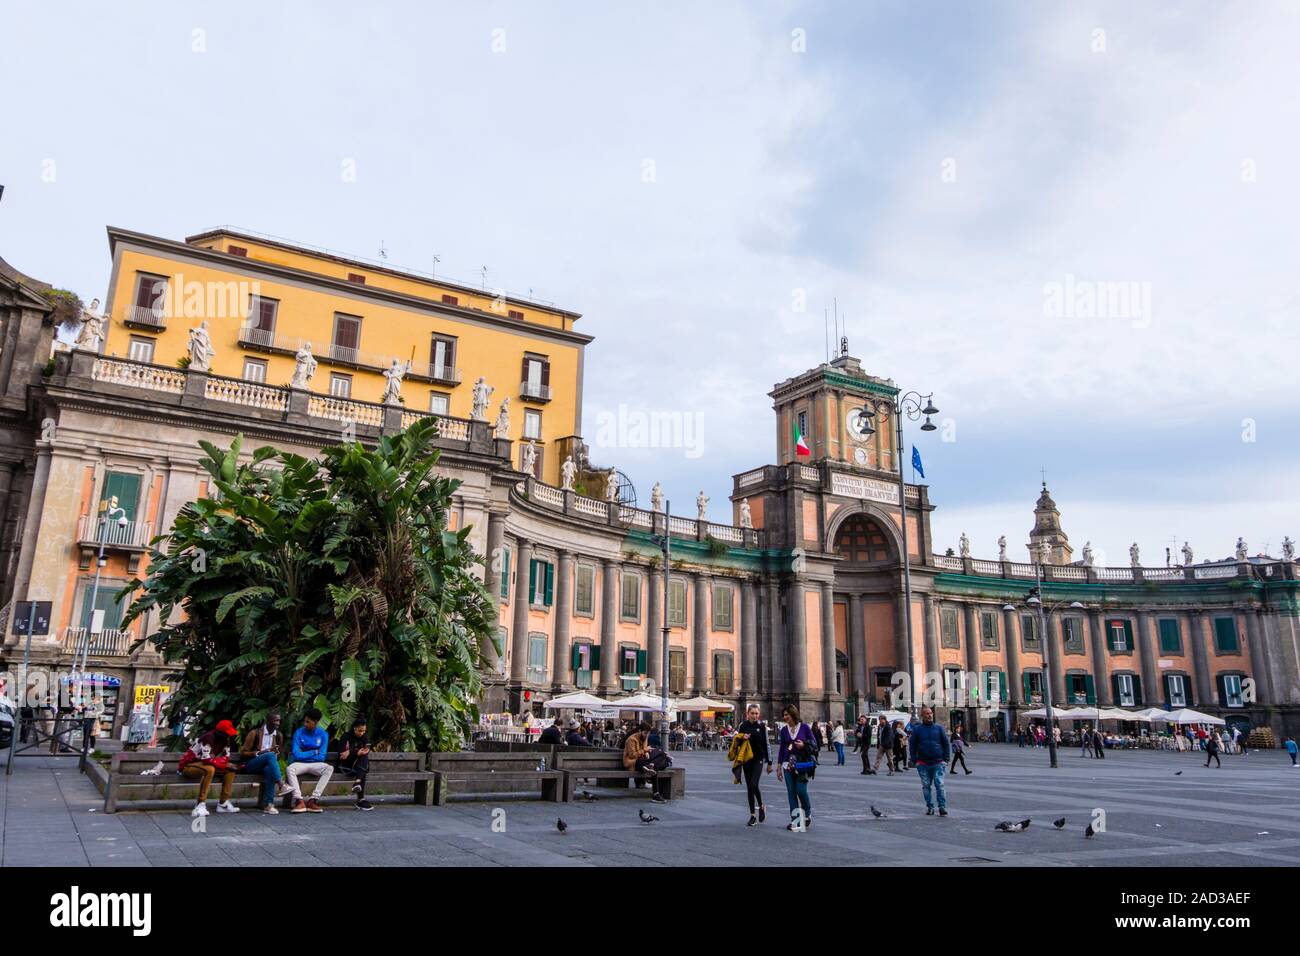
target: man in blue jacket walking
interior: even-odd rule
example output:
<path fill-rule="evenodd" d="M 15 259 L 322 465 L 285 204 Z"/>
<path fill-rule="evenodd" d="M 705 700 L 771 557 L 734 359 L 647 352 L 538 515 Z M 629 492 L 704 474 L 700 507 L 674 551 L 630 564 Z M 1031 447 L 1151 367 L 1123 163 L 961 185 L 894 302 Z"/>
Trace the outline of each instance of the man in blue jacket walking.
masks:
<path fill-rule="evenodd" d="M 334 772 L 334 767 L 326 761 L 329 738 L 328 732 L 318 725 L 322 715 L 319 710 L 313 708 L 304 713 L 303 724 L 294 733 L 291 743 L 291 761 L 287 768 L 287 775 L 294 799 L 293 813 L 311 812 L 316 813 L 322 812 L 318 802 Z M 304 802 L 298 778 L 303 774 L 318 777 L 312 796 Z"/>
<path fill-rule="evenodd" d="M 947 816 L 946 797 L 943 780 L 948 762 L 951 758 L 951 744 L 944 728 L 935 722 L 932 708 L 923 705 L 920 712 L 922 723 L 912 725 L 909 743 L 909 757 L 916 767 L 921 780 L 928 815 L 934 815 L 934 804 L 931 793 L 932 787 L 936 792 L 940 816 Z"/>

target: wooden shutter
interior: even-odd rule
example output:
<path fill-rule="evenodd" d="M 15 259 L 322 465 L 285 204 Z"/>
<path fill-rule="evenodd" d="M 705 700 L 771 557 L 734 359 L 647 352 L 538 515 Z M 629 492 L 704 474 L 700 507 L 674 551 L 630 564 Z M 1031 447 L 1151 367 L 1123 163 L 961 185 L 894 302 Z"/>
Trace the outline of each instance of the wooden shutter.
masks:
<path fill-rule="evenodd" d="M 529 570 L 529 604 L 536 604 L 536 571 L 538 563 L 538 559 L 530 559 Z"/>
<path fill-rule="evenodd" d="M 1132 678 L 1133 687 L 1134 705 L 1139 706 L 1143 705 L 1144 701 L 1142 695 L 1142 688 L 1140 676 L 1135 673 Z"/>
<path fill-rule="evenodd" d="M 1131 620 L 1125 619 L 1123 623 L 1127 648 L 1131 651 L 1136 652 L 1136 646 L 1133 633 L 1132 624 Z"/>
<path fill-rule="evenodd" d="M 1026 672 L 1022 674 L 1022 679 L 1024 694 L 1024 700 L 1027 705 L 1030 702 L 1032 693 L 1030 674 Z"/>
<path fill-rule="evenodd" d="M 545 606 L 549 607 L 553 605 L 554 565 L 549 562 L 545 562 L 544 602 Z"/>
<path fill-rule="evenodd" d="M 590 657 L 591 665 L 590 670 L 594 672 L 602 670 L 601 649 L 599 645 L 591 645 Z"/>
<path fill-rule="evenodd" d="M 502 568 L 500 573 L 499 592 L 500 598 L 508 600 L 509 595 L 511 564 L 512 553 L 510 547 L 503 547 L 502 552 Z"/>
<path fill-rule="evenodd" d="M 644 650 L 637 650 L 637 673 L 641 675 L 647 674 L 647 652 Z"/>
<path fill-rule="evenodd" d="M 1227 703 L 1226 676 L 1221 674 L 1216 676 L 1216 681 L 1219 699 L 1219 706 L 1227 708 Z"/>
<path fill-rule="evenodd" d="M 571 669 L 576 672 L 581 670 L 581 644 L 574 644 L 572 648 L 571 659 Z"/>
<path fill-rule="evenodd" d="M 122 508 L 128 521 L 136 520 L 141 481 L 141 475 L 135 474 L 109 472 L 105 478 L 101 502 L 108 502 L 116 495 L 118 507 Z"/>
<path fill-rule="evenodd" d="M 527 356 L 525 356 L 522 361 L 521 366 L 521 382 L 524 383 L 528 382 L 528 368 L 529 360 Z"/>
<path fill-rule="evenodd" d="M 1091 674 L 1085 675 L 1085 686 L 1086 702 L 1091 705 L 1095 705 L 1097 700 L 1094 678 Z"/>
<path fill-rule="evenodd" d="M 1235 617 L 1215 618 L 1215 626 L 1217 650 L 1221 652 L 1236 652 L 1239 648 L 1239 643 Z"/>
<path fill-rule="evenodd" d="M 998 670 L 999 701 L 1005 705 L 1009 701 L 1007 676 L 1005 671 Z"/>
<path fill-rule="evenodd" d="M 541 368 L 541 383 L 543 387 L 549 387 L 549 360 L 543 360 Z"/>

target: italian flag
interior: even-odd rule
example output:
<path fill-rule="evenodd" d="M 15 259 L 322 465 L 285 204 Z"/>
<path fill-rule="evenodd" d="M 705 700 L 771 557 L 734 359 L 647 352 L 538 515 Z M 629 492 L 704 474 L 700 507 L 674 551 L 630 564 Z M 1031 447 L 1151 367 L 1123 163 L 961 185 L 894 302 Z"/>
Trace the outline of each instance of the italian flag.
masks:
<path fill-rule="evenodd" d="M 811 452 L 802 433 L 800 432 L 797 420 L 794 424 L 794 433 L 796 456 L 810 456 Z"/>

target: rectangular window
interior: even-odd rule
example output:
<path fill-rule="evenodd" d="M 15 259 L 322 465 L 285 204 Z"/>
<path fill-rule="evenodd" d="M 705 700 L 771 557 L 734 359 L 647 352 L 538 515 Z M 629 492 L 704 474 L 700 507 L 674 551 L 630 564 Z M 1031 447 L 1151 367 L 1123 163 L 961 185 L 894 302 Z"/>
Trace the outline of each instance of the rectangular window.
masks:
<path fill-rule="evenodd" d="M 620 620 L 638 622 L 640 618 L 641 579 L 638 575 L 630 573 L 623 573 L 621 577 L 620 586 L 621 596 Z"/>
<path fill-rule="evenodd" d="M 1106 622 L 1106 630 L 1108 646 L 1112 653 L 1132 652 L 1133 648 L 1131 629 L 1131 622 L 1126 619 L 1111 619 Z"/>
<path fill-rule="evenodd" d="M 243 379 L 250 382 L 261 384 L 266 383 L 267 366 L 267 362 L 264 360 L 246 358 L 244 362 L 243 375 Z"/>
<path fill-rule="evenodd" d="M 441 302 L 445 304 L 454 305 L 458 305 L 458 297 L 450 294 L 441 294 Z"/>
<path fill-rule="evenodd" d="M 335 319 L 334 331 L 330 354 L 332 358 L 342 361 L 357 363 L 359 356 L 359 344 L 361 321 L 360 317 L 336 314 Z"/>
<path fill-rule="evenodd" d="M 138 474 L 108 471 L 105 476 L 100 499 L 100 513 L 106 515 L 110 511 L 121 508 L 128 522 L 135 522 L 140 494 L 142 476 Z M 118 516 L 109 518 L 107 530 L 108 540 L 113 541 L 119 527 L 116 523 Z"/>
<path fill-rule="evenodd" d="M 669 649 L 669 689 L 671 694 L 680 695 L 686 693 L 686 651 L 679 649 Z"/>
<path fill-rule="evenodd" d="M 727 653 L 719 653 L 714 655 L 714 693 L 721 695 L 730 695 L 733 691 L 733 677 L 732 656 Z"/>
<path fill-rule="evenodd" d="M 1081 655 L 1085 653 L 1083 630 L 1083 619 L 1075 617 L 1065 617 L 1063 621 L 1064 653 Z"/>
<path fill-rule="evenodd" d="M 1027 672 L 1023 673 L 1023 679 L 1025 691 L 1025 697 L 1028 702 L 1038 704 L 1043 702 L 1043 681 L 1041 672 Z"/>
<path fill-rule="evenodd" d="M 129 344 L 128 357 L 133 362 L 152 363 L 154 358 L 155 340 L 150 337 L 131 335 Z"/>
<path fill-rule="evenodd" d="M 1182 675 L 1166 675 L 1166 684 L 1168 704 L 1172 707 L 1188 707 L 1186 680 Z"/>
<path fill-rule="evenodd" d="M 533 631 L 529 636 L 529 650 L 528 679 L 538 681 L 545 679 L 546 667 L 547 636 L 543 633 Z"/>
<path fill-rule="evenodd" d="M 119 604 L 115 595 L 120 589 L 120 584 L 107 582 L 101 579 L 93 606 L 90 599 L 94 586 L 92 581 L 85 582 L 82 591 L 82 610 L 80 627 L 93 630 L 93 634 L 102 630 L 119 630 L 127 605 L 125 601 Z M 93 611 L 104 611 L 101 629 L 94 629 Z"/>
<path fill-rule="evenodd" d="M 1218 653 L 1237 653 L 1240 647 L 1239 636 L 1235 617 L 1219 617 L 1214 619 L 1215 646 Z"/>
<path fill-rule="evenodd" d="M 669 584 L 668 607 L 667 619 L 670 626 L 681 627 L 686 627 L 686 582 L 672 578 Z"/>
<path fill-rule="evenodd" d="M 984 684 L 983 691 L 985 695 L 984 702 L 994 704 L 1005 701 L 1007 697 L 1005 690 L 1005 672 L 994 670 L 985 670 L 984 675 Z"/>
<path fill-rule="evenodd" d="M 349 272 L 347 275 L 347 281 L 359 284 L 366 284 L 366 277 L 363 275 Z"/>
<path fill-rule="evenodd" d="M 512 549 L 508 546 L 503 546 L 501 550 L 501 565 L 499 587 L 499 597 L 502 603 L 508 603 L 510 598 L 510 584 L 512 564 Z"/>
<path fill-rule="evenodd" d="M 810 438 L 807 426 L 807 413 L 802 411 L 797 414 L 797 423 L 800 436 L 807 442 Z"/>
<path fill-rule="evenodd" d="M 444 393 L 432 392 L 430 396 L 430 412 L 435 415 L 444 416 L 449 416 L 449 407 L 450 395 Z"/>
<path fill-rule="evenodd" d="M 271 334 L 275 329 L 278 312 L 278 301 L 260 296 L 251 296 L 247 328 Z M 271 342 L 265 341 L 257 344 L 267 345 Z"/>
<path fill-rule="evenodd" d="M 351 397 L 352 375 L 337 373 L 330 373 L 329 392 L 330 396 L 341 399 L 348 399 Z"/>
<path fill-rule="evenodd" d="M 590 644 L 580 643 L 573 646 L 573 667 L 576 687 L 587 689 L 592 686 L 592 672 L 597 669 L 596 664 L 597 649 Z"/>
<path fill-rule="evenodd" d="M 1133 675 L 1125 674 L 1115 674 L 1117 704 L 1121 706 L 1135 706 L 1137 702 Z"/>
<path fill-rule="evenodd" d="M 1039 631 L 1039 623 L 1037 617 L 1032 614 L 1022 614 L 1021 619 L 1022 645 L 1023 650 L 1036 652 L 1041 651 L 1041 643 Z"/>
<path fill-rule="evenodd" d="M 1221 675 L 1220 681 L 1222 686 L 1223 706 L 1238 708 L 1244 706 L 1244 699 L 1242 693 L 1242 679 L 1240 675 Z"/>
<path fill-rule="evenodd" d="M 943 648 L 960 648 L 958 625 L 958 613 L 956 608 L 945 607 L 940 610 L 941 636 L 941 643 Z"/>
<path fill-rule="evenodd" d="M 982 647 L 986 649 L 997 649 L 999 645 L 998 639 L 996 613 L 991 611 L 985 611 L 980 613 L 981 639 Z"/>
<path fill-rule="evenodd" d="M 553 605 L 553 595 L 554 565 L 550 562 L 533 558 L 530 567 L 530 577 L 529 600 L 530 604 L 535 607 L 549 607 Z"/>
<path fill-rule="evenodd" d="M 645 667 L 645 652 L 631 647 L 622 647 L 620 651 L 620 679 L 622 687 L 625 691 L 637 690 L 640 686 L 640 675 L 644 673 Z"/>
<path fill-rule="evenodd" d="M 578 565 L 575 570 L 574 593 L 574 610 L 576 614 L 590 616 L 594 615 L 594 594 L 595 570 L 593 566 L 587 565 Z"/>
<path fill-rule="evenodd" d="M 161 318 L 165 302 L 167 278 L 145 274 L 138 274 L 135 302 L 136 310 L 147 314 L 143 317 Z"/>
<path fill-rule="evenodd" d="M 1179 623 L 1178 619 L 1164 618 L 1158 621 L 1160 648 L 1161 653 L 1173 654 L 1177 655 L 1182 653 L 1181 638 Z"/>
<path fill-rule="evenodd" d="M 530 409 L 525 411 L 524 420 L 524 439 L 540 440 L 542 436 L 542 416 L 540 411 Z"/>
<path fill-rule="evenodd" d="M 454 378 L 454 374 L 457 340 L 452 337 L 440 335 L 434 335 L 431 341 L 430 362 L 432 378 L 447 380 Z"/>
<path fill-rule="evenodd" d="M 522 311 L 510 309 L 512 310 L 508 310 L 508 317 L 515 320 L 524 320 L 524 314 Z"/>
<path fill-rule="evenodd" d="M 733 588 L 729 585 L 715 584 L 713 588 L 713 629 L 729 631 L 733 629 L 733 616 L 734 594 Z"/>
<path fill-rule="evenodd" d="M 1095 694 L 1091 675 L 1070 674 L 1066 676 L 1067 694 L 1071 703 L 1078 704 L 1095 704 Z"/>
<path fill-rule="evenodd" d="M 241 257 L 247 257 L 247 249 L 248 248 L 236 245 L 230 245 L 227 250 L 228 254 Z"/>
<path fill-rule="evenodd" d="M 525 397 L 536 398 L 549 398 L 549 361 L 545 356 L 525 355 L 522 366 L 521 392 Z"/>

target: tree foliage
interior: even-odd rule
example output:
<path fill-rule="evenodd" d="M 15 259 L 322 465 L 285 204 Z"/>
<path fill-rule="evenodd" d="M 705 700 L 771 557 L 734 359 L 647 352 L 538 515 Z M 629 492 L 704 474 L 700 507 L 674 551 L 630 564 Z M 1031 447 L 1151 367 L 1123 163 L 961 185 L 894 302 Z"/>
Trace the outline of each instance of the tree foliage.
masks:
<path fill-rule="evenodd" d="M 373 452 L 356 443 L 327 448 L 314 460 L 264 447 L 240 464 L 241 437 L 225 451 L 203 441 L 202 466 L 211 474 L 214 494 L 182 507 L 169 535 L 153 542 L 146 580 L 133 580 L 121 593 L 137 593 L 125 622 L 156 609 L 161 625 L 151 638 L 180 681 L 168 713 L 202 714 L 207 724 L 226 717 L 251 727 L 273 709 L 282 709 L 287 723 L 312 705 L 322 710 L 327 722 L 345 728 L 358 713 L 365 714 L 377 749 L 447 749 L 456 747 L 467 733 L 480 689 L 478 646 L 495 631 L 495 605 L 475 571 L 484 561 L 467 544 L 468 529 L 448 531 L 448 506 L 459 481 L 437 473 L 438 452 L 429 445 L 437 424 L 424 419 L 398 435 L 382 437 Z"/>

